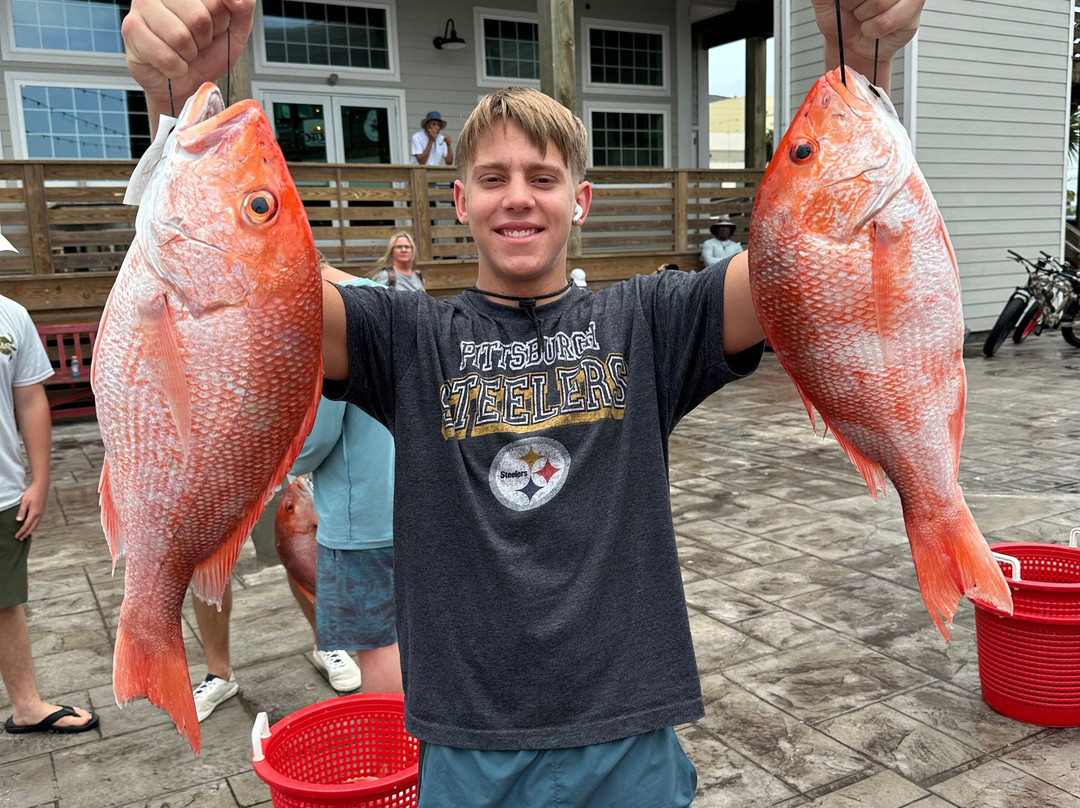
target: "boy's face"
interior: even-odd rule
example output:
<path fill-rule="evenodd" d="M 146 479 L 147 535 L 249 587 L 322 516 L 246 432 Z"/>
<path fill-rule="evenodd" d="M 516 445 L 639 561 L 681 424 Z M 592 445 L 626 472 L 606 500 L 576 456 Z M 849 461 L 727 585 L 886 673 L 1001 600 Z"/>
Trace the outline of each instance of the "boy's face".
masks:
<path fill-rule="evenodd" d="M 465 168 L 464 181 L 455 181 L 455 200 L 459 221 L 469 225 L 479 253 L 478 286 L 491 291 L 526 296 L 554 291 L 566 282 L 566 246 L 575 204 L 580 204 L 587 215 L 592 187 L 586 182 L 575 183 L 563 156 L 552 143 L 543 155 L 515 124 L 499 122 L 479 139 L 473 161 Z"/>

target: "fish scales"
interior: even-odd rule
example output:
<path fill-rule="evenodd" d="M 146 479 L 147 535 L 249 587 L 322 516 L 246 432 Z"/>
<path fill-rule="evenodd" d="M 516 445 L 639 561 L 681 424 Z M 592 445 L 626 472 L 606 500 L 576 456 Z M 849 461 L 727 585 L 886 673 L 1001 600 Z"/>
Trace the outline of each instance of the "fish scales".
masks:
<path fill-rule="evenodd" d="M 943 636 L 963 594 L 1012 612 L 1010 591 L 965 503 L 957 479 L 966 389 L 962 355 L 964 331 L 957 264 L 940 212 L 912 153 L 910 141 L 886 96 L 849 68 L 846 88 L 837 69 L 816 82 L 777 149 L 760 185 L 754 208 L 749 239 L 750 286 L 755 308 L 777 357 L 794 382 L 816 428 L 815 411 L 857 467 L 875 498 L 888 477 L 898 492 L 924 601 Z"/>
<path fill-rule="evenodd" d="M 317 539 L 318 517 L 314 502 L 312 489 L 304 477 L 298 477 L 290 484 L 280 502 L 275 517 L 275 546 L 282 564 L 310 601 L 314 603 L 317 590 L 317 560 L 318 548 Z"/>
<path fill-rule="evenodd" d="M 264 114 L 253 100 L 224 108 L 217 88 L 207 83 L 186 105 L 143 194 L 132 244 L 103 312 L 92 375 L 105 456 L 100 487 L 103 526 L 114 560 L 125 554 L 125 589 L 114 652 L 114 693 L 119 705 L 141 695 L 165 709 L 198 754 L 199 736 L 179 616 L 189 584 L 202 599 L 218 603 L 242 544 L 299 451 L 312 424 L 320 395 L 322 299 L 317 257 L 307 217 Z"/>

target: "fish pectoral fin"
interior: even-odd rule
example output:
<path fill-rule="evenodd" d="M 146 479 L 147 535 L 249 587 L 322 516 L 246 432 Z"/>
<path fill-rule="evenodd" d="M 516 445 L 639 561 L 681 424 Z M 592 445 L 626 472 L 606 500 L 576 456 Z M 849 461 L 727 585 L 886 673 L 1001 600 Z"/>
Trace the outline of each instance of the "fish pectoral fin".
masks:
<path fill-rule="evenodd" d="M 119 557 L 124 554 L 124 546 L 122 530 L 112 495 L 108 458 L 103 459 L 101 476 L 99 482 L 99 501 L 101 516 L 101 522 L 110 552 L 112 561 L 112 572 L 115 573 L 116 563 Z"/>
<path fill-rule="evenodd" d="M 876 325 L 883 364 L 888 368 L 893 362 L 896 331 L 903 324 L 898 305 L 902 298 L 903 274 L 911 265 L 911 250 L 910 235 L 905 229 L 888 227 L 876 221 L 871 223 L 872 261 L 872 290 Z"/>
<path fill-rule="evenodd" d="M 154 378 L 165 394 L 169 410 L 181 444 L 183 455 L 187 456 L 190 443 L 191 424 L 190 403 L 190 390 L 185 370 L 185 363 L 180 351 L 175 325 L 166 300 L 162 295 L 157 295 L 148 302 L 139 304 L 139 326 L 145 341 L 145 359 Z"/>

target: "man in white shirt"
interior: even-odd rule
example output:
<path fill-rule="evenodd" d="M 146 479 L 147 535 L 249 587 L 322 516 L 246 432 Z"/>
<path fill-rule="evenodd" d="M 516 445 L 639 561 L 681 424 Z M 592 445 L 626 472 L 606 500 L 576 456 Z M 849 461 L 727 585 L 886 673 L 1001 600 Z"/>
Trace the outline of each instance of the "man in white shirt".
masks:
<path fill-rule="evenodd" d="M 735 223 L 726 215 L 719 215 L 710 227 L 710 233 L 714 236 L 705 242 L 699 257 L 705 267 L 710 266 L 719 262 L 725 258 L 741 252 L 742 248 L 740 243 L 730 239 L 736 228 Z"/>
<path fill-rule="evenodd" d="M 421 123 L 421 130 L 412 135 L 411 146 L 411 160 L 412 164 L 431 165 L 453 165 L 453 154 L 450 135 L 441 133 L 446 124 L 439 112 L 434 110 L 429 112 Z"/>
<path fill-rule="evenodd" d="M 12 705 L 12 714 L 4 723 L 5 732 L 12 734 L 47 732 L 58 733 L 78 733 L 94 729 L 100 718 L 88 710 L 45 702 L 38 692 L 31 652 L 31 642 L 23 604 L 28 600 L 27 563 L 32 531 L 39 525 L 49 496 L 50 476 L 51 419 L 48 400 L 43 384 L 54 372 L 37 332 L 24 306 L 0 295 L 0 484 L 0 674 Z M 21 432 L 32 477 L 28 486 L 18 444 Z"/>

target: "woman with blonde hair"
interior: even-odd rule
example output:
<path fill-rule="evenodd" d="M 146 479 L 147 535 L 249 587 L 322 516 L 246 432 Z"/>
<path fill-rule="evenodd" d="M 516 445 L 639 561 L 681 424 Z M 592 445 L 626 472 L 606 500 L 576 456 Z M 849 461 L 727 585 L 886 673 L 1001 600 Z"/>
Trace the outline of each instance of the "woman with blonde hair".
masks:
<path fill-rule="evenodd" d="M 399 231 L 390 236 L 385 253 L 376 263 L 371 276 L 375 281 L 389 287 L 422 292 L 426 291 L 422 273 L 413 267 L 415 252 L 415 243 L 411 235 L 405 231 Z"/>

